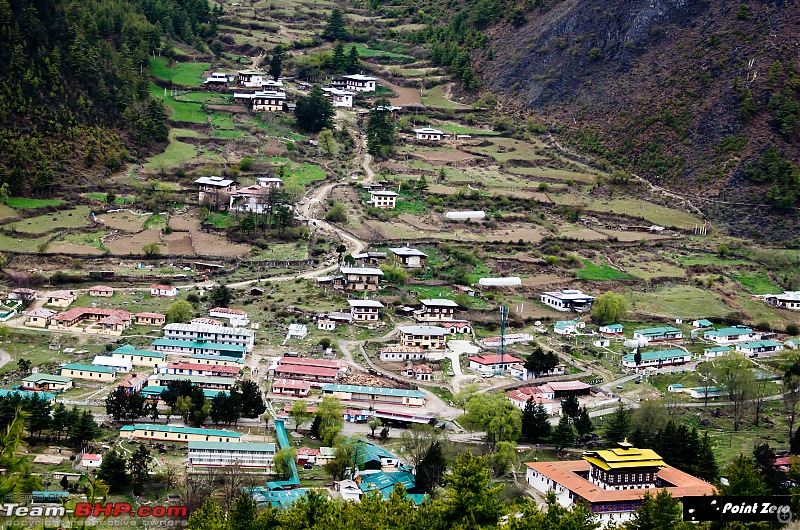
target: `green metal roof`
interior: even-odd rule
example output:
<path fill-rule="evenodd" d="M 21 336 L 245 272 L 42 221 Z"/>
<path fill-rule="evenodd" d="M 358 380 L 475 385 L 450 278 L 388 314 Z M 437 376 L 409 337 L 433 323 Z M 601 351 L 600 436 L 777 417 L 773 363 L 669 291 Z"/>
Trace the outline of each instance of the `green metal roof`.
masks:
<path fill-rule="evenodd" d="M 132 346 L 128 345 L 124 345 L 118 348 L 112 352 L 116 353 L 128 355 L 134 355 L 144 357 L 164 358 L 166 356 L 162 353 L 146 350 L 139 350 Z"/>
<path fill-rule="evenodd" d="M 32 374 L 22 378 L 22 382 L 38 383 L 42 382 L 65 383 L 72 381 L 72 378 L 64 376 L 50 374 L 38 373 L 36 374 Z"/>
<path fill-rule="evenodd" d="M 569 327 L 577 326 L 578 322 L 575 320 L 571 320 L 567 321 L 557 321 L 554 327 L 556 329 L 564 329 L 568 327 Z"/>
<path fill-rule="evenodd" d="M 672 334 L 676 332 L 680 333 L 682 331 L 677 328 L 669 326 L 662 327 L 646 328 L 635 330 L 634 333 L 642 335 L 655 335 L 655 336 L 667 334 Z"/>
<path fill-rule="evenodd" d="M 239 442 L 216 442 L 194 441 L 190 441 L 188 445 L 189 450 L 215 450 L 238 451 L 242 451 L 275 452 L 275 443 Z"/>
<path fill-rule="evenodd" d="M 400 397 L 425 398 L 425 393 L 421 391 L 364 386 L 358 385 L 336 384 L 329 384 L 322 387 L 322 392 L 339 392 L 356 393 Z"/>
<path fill-rule="evenodd" d="M 168 374 L 159 374 L 151 377 L 151 379 L 155 381 L 174 381 L 187 380 L 196 385 L 203 383 L 225 386 L 232 386 L 236 383 L 236 378 L 228 377 L 192 375 Z"/>
<path fill-rule="evenodd" d="M 150 397 L 159 396 L 164 390 L 168 390 L 166 386 L 150 385 L 142 388 L 139 393 L 146 397 Z M 204 397 L 212 399 L 221 393 L 230 393 L 226 390 L 210 389 L 202 389 L 203 391 Z"/>
<path fill-rule="evenodd" d="M 181 426 L 154 424 L 137 424 L 133 425 L 126 425 L 120 428 L 120 432 L 131 432 L 137 430 L 142 430 L 160 432 L 172 432 L 176 433 L 227 437 L 236 438 L 240 438 L 243 434 L 234 431 L 230 431 L 213 429 L 196 428 Z"/>
<path fill-rule="evenodd" d="M 645 352 L 641 352 L 641 363 L 650 360 L 665 360 L 669 358 L 690 356 L 690 354 L 680 349 L 672 349 L 668 350 L 654 351 Z M 624 361 L 635 362 L 634 354 L 626 354 L 623 358 Z"/>
<path fill-rule="evenodd" d="M 57 397 L 56 394 L 51 393 L 47 392 L 38 392 L 25 390 L 15 389 L 0 389 L 0 397 L 8 397 L 17 395 L 24 399 L 30 399 L 35 396 L 41 399 L 44 399 L 48 401 L 52 401 Z"/>
<path fill-rule="evenodd" d="M 752 333 L 752 329 L 748 327 L 744 326 L 733 326 L 735 327 L 721 328 L 722 329 L 708 331 L 704 333 L 704 337 L 715 337 L 738 336 L 744 334 Z"/>
<path fill-rule="evenodd" d="M 161 346 L 165 347 L 184 348 L 191 348 L 197 350 L 201 350 L 222 351 L 238 353 L 240 358 L 246 351 L 246 347 L 242 345 L 224 344 L 214 342 L 200 341 L 190 341 L 175 339 L 160 338 L 153 341 L 153 347 Z"/>
<path fill-rule="evenodd" d="M 361 475 L 362 482 L 358 485 L 362 491 L 366 492 L 375 489 L 381 490 L 387 498 L 393 489 L 395 484 L 399 482 L 408 490 L 416 488 L 415 479 L 414 474 L 407 472 L 394 472 L 390 473 L 380 472 L 365 474 Z"/>
<path fill-rule="evenodd" d="M 104 373 L 114 373 L 118 370 L 103 366 L 89 365 L 74 363 L 69 363 L 61 367 L 61 370 L 73 370 L 93 372 Z"/>
<path fill-rule="evenodd" d="M 766 347 L 764 348 L 773 347 L 780 347 L 784 345 L 777 341 L 769 339 L 771 340 L 764 340 L 754 341 L 738 344 L 737 343 L 737 348 L 750 349 L 759 348 Z"/>
<path fill-rule="evenodd" d="M 717 347 L 706 348 L 705 347 L 704 352 L 722 352 L 733 351 L 733 349 L 729 347 L 725 346 L 719 346 Z"/>
<path fill-rule="evenodd" d="M 623 325 L 619 324 L 606 324 L 608 325 L 599 326 L 603 328 L 614 329 L 618 329 L 620 330 L 624 328 Z"/>

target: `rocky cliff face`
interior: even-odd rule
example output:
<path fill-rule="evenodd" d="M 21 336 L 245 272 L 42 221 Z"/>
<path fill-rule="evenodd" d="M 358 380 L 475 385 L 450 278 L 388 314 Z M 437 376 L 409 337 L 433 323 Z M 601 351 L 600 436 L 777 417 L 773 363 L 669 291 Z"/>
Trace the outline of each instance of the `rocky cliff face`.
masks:
<path fill-rule="evenodd" d="M 800 102 L 800 9 L 794 1 L 684 0 L 566 0 L 528 11 L 522 27 L 503 25 L 492 28 L 492 58 L 477 60 L 481 77 L 491 90 L 510 97 L 549 120 L 562 124 L 579 145 L 643 175 L 668 185 L 686 187 L 687 183 L 720 201 L 743 202 L 768 202 L 769 183 L 758 183 L 744 177 L 747 165 L 759 160 L 768 145 L 775 145 L 787 161 L 800 162 L 799 127 L 781 129 L 775 97 L 781 95 Z M 728 217 L 730 208 L 706 202 L 707 210 Z"/>

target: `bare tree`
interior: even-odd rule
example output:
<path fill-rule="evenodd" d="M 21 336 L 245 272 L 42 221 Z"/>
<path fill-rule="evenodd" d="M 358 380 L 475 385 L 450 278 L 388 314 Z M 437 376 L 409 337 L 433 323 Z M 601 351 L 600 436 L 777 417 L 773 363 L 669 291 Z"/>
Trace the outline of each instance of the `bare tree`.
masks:
<path fill-rule="evenodd" d="M 747 402 L 754 392 L 754 385 L 755 379 L 749 362 L 739 355 L 734 356 L 728 356 L 720 360 L 715 367 L 715 377 L 719 384 L 725 386 L 728 397 L 732 404 L 734 424 L 734 431 L 738 431 L 745 411 L 747 407 Z"/>
<path fill-rule="evenodd" d="M 241 489 L 244 479 L 244 474 L 240 466 L 237 463 L 232 466 L 226 467 L 221 474 L 221 480 L 223 492 L 223 502 L 222 507 L 225 512 L 229 511 L 235 501 L 241 494 Z"/>
<path fill-rule="evenodd" d="M 187 507 L 190 514 L 204 503 L 210 497 L 216 485 L 219 476 L 216 468 L 208 468 L 202 473 L 187 475 L 185 480 L 178 488 L 182 504 Z"/>
<path fill-rule="evenodd" d="M 753 399 L 754 421 L 754 426 L 759 427 L 760 415 L 763 408 L 764 402 L 767 396 L 769 395 L 768 386 L 769 381 L 763 378 L 759 378 L 753 382 Z"/>
<path fill-rule="evenodd" d="M 440 440 L 440 432 L 430 425 L 416 425 L 409 429 L 404 431 L 401 436 L 402 444 L 401 452 L 408 462 L 416 469 L 434 443 Z"/>
<path fill-rule="evenodd" d="M 797 406 L 800 401 L 800 376 L 787 372 L 783 380 L 783 394 L 782 399 L 789 423 L 789 438 L 791 439 L 797 412 Z"/>
<path fill-rule="evenodd" d="M 160 478 L 168 490 L 175 488 L 179 485 L 181 476 L 180 466 L 174 462 L 165 462 L 161 469 Z"/>

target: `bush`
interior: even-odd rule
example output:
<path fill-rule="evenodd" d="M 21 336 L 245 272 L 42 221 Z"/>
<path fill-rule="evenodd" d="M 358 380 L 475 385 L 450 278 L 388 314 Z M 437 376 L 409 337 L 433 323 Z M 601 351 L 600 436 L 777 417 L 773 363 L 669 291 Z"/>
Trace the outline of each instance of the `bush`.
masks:
<path fill-rule="evenodd" d="M 800 334 L 800 326 L 798 326 L 798 324 L 791 323 L 786 326 L 786 333 L 793 336 Z"/>
<path fill-rule="evenodd" d="M 342 224 L 347 222 L 347 217 L 346 210 L 343 204 L 339 202 L 334 202 L 334 203 L 326 214 L 325 216 L 325 220 L 331 222 L 342 223 Z"/>
<path fill-rule="evenodd" d="M 246 158 L 241 159 L 239 165 L 239 169 L 242 171 L 248 171 L 252 168 L 253 164 L 253 159 L 249 157 L 244 157 Z"/>

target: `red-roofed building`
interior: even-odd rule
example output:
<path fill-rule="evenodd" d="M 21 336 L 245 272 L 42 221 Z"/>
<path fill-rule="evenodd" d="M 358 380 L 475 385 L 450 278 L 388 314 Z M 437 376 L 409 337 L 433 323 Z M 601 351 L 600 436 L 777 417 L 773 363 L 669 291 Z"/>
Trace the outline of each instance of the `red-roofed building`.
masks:
<path fill-rule="evenodd" d="M 124 377 L 117 386 L 119 388 L 124 388 L 127 393 L 131 394 L 139 392 L 145 385 L 150 375 L 141 373 L 131 373 Z"/>
<path fill-rule="evenodd" d="M 416 380 L 423 381 L 432 381 L 432 371 L 431 367 L 425 364 L 421 365 L 411 366 L 404 369 L 401 373 L 404 376 L 412 378 Z"/>
<path fill-rule="evenodd" d="M 441 322 L 439 325 L 445 329 L 451 334 L 467 334 L 472 332 L 472 328 L 470 323 L 466 321 L 452 321 L 448 322 Z"/>
<path fill-rule="evenodd" d="M 296 365 L 313 366 L 325 368 L 338 369 L 346 368 L 348 364 L 342 361 L 326 359 L 319 359 L 300 357 L 281 357 L 278 361 L 278 365 Z"/>
<path fill-rule="evenodd" d="M 94 286 L 89 289 L 89 295 L 95 297 L 113 297 L 114 289 L 108 286 L 98 285 L 99 286 Z"/>
<path fill-rule="evenodd" d="M 81 466 L 89 468 L 94 468 L 99 467 L 102 463 L 102 455 L 98 454 L 83 453 L 81 456 Z"/>
<path fill-rule="evenodd" d="M 584 395 L 589 395 L 591 390 L 591 385 L 578 381 L 553 381 L 540 386 L 544 391 L 545 394 L 552 394 L 553 399 L 565 398 L 571 395 L 581 396 Z"/>
<path fill-rule="evenodd" d="M 50 329 L 66 329 L 85 321 L 100 323 L 102 327 L 97 331 L 100 333 L 107 333 L 124 330 L 131 325 L 133 317 L 130 312 L 123 310 L 104 308 L 76 307 L 60 313 L 51 319 Z"/>
<path fill-rule="evenodd" d="M 481 373 L 492 373 L 508 371 L 511 365 L 517 363 L 522 363 L 522 360 L 510 354 L 501 355 L 497 354 L 492 354 L 488 355 L 469 356 L 469 368 Z"/>
<path fill-rule="evenodd" d="M 160 285 L 154 284 L 150 286 L 150 292 L 151 296 L 158 297 L 175 297 L 178 293 L 178 289 L 173 286 Z"/>
<path fill-rule="evenodd" d="M 241 310 L 221 307 L 217 307 L 209 310 L 209 316 L 213 318 L 222 319 L 227 319 L 230 323 L 231 326 L 240 327 L 247 326 L 250 322 L 249 317 L 247 312 Z"/>
<path fill-rule="evenodd" d="M 162 326 L 165 324 L 166 319 L 166 315 L 158 313 L 150 312 L 142 312 L 134 315 L 135 320 L 135 324 L 139 325 Z"/>
<path fill-rule="evenodd" d="M 235 365 L 214 365 L 184 362 L 169 362 L 171 363 L 161 365 L 156 369 L 156 373 L 162 374 L 179 375 L 193 375 L 219 377 L 237 377 L 242 368 Z"/>
<path fill-rule="evenodd" d="M 523 387 L 506 393 L 506 397 L 513 405 L 524 411 L 529 400 L 533 399 L 534 405 L 542 405 L 549 415 L 554 415 L 555 400 L 544 397 L 541 390 L 537 387 Z"/>
<path fill-rule="evenodd" d="M 317 457 L 320 453 L 319 449 L 317 449 L 306 447 L 300 447 L 296 449 L 297 464 L 301 464 L 311 463 L 311 464 L 315 463 Z"/>
<path fill-rule="evenodd" d="M 274 368 L 270 367 L 270 372 L 272 372 L 276 378 L 283 378 L 303 380 L 309 381 L 314 386 L 323 386 L 326 384 L 335 383 L 338 379 L 339 373 L 339 369 L 326 368 L 314 366 L 300 365 L 281 364 Z"/>
<path fill-rule="evenodd" d="M 216 319 L 205 317 L 196 317 L 189 322 L 192 324 L 197 324 L 222 325 L 226 325 L 221 321 Z"/>
<path fill-rule="evenodd" d="M 310 382 L 291 379 L 274 379 L 272 386 L 272 393 L 289 395 L 301 397 L 308 396 L 311 387 Z"/>

